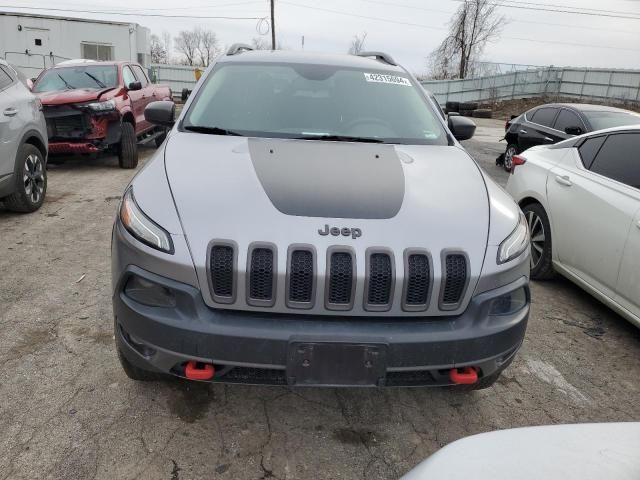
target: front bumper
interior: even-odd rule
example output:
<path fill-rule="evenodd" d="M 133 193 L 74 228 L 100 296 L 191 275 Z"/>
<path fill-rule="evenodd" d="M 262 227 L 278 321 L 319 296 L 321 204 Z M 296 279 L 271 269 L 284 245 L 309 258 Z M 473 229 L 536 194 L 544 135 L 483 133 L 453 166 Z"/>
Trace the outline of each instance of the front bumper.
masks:
<path fill-rule="evenodd" d="M 493 299 L 518 288 L 525 288 L 529 299 L 527 279 L 523 277 L 508 285 L 476 296 L 462 315 L 436 318 L 360 317 L 332 317 L 232 311 L 209 308 L 204 302 L 198 289 L 129 265 L 117 280 L 113 302 L 116 341 L 125 358 L 136 367 L 183 377 L 185 362 L 196 361 L 214 364 L 217 372 L 212 381 L 261 384 L 296 384 L 295 380 L 287 374 L 292 345 L 314 343 L 380 345 L 385 351 L 385 372 L 376 384 L 380 386 L 450 385 L 449 369 L 470 366 L 477 368 L 480 378 L 500 371 L 508 365 L 523 341 L 529 313 L 529 304 L 512 315 L 490 316 L 489 309 Z M 136 302 L 125 293 L 126 283 L 133 274 L 162 286 L 174 294 L 175 308 L 152 307 Z M 344 385 L 329 376 L 321 385 Z"/>

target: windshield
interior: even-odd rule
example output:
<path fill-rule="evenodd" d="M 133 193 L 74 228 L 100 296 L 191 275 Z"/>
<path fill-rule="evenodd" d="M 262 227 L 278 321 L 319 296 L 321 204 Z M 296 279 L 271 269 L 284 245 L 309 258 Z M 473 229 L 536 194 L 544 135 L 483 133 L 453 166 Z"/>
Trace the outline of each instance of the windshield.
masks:
<path fill-rule="evenodd" d="M 58 91 L 67 89 L 86 88 L 97 89 L 108 88 L 117 86 L 117 67 L 114 65 L 90 65 L 88 66 L 79 66 L 59 68 L 53 68 L 43 73 L 36 83 L 33 90 L 35 92 L 41 92 Z"/>
<path fill-rule="evenodd" d="M 614 127 L 640 124 L 640 115 L 629 112 L 607 111 L 583 111 L 584 114 L 591 124 L 594 130 L 599 130 Z"/>
<path fill-rule="evenodd" d="M 445 131 L 434 110 L 408 76 L 392 72 L 375 72 L 359 69 L 324 65 L 244 63 L 240 64 L 221 64 L 207 79 L 185 118 L 183 128 L 196 131 L 266 137 L 341 140 L 364 140 L 389 143 L 430 144 L 446 145 L 448 141 Z"/>

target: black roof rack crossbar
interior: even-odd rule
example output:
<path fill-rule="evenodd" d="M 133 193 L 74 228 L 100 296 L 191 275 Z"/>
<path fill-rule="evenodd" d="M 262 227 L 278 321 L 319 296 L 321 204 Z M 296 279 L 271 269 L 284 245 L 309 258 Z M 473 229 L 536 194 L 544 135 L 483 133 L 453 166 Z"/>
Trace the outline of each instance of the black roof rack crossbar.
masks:
<path fill-rule="evenodd" d="M 227 50 L 226 55 L 235 55 L 240 53 L 244 51 L 250 51 L 255 50 L 250 45 L 242 43 L 235 43 Z"/>
<path fill-rule="evenodd" d="M 397 66 L 397 64 L 393 58 L 389 55 L 383 52 L 373 51 L 364 51 L 366 52 L 361 52 L 357 54 L 357 56 L 364 57 L 374 57 L 376 60 L 383 61 L 388 64 L 395 66 Z"/>

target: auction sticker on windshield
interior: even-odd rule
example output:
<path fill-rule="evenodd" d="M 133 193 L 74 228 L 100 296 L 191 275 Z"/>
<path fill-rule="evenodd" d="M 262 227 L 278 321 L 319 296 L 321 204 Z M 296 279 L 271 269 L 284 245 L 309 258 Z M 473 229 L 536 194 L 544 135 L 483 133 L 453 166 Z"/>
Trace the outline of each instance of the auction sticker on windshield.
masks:
<path fill-rule="evenodd" d="M 365 79 L 368 82 L 372 82 L 392 84 L 399 85 L 408 86 L 412 86 L 408 79 L 404 77 L 391 75 L 371 73 L 364 73 Z"/>

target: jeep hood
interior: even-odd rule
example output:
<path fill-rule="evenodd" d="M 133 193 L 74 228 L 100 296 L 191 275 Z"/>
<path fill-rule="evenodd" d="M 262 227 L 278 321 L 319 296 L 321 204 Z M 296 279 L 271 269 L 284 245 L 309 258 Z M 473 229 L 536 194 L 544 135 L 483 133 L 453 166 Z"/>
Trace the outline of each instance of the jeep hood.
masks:
<path fill-rule="evenodd" d="M 486 250 L 489 225 L 489 206 L 487 188 L 478 166 L 461 147 L 453 146 L 415 146 L 236 137 L 174 132 L 166 142 L 165 165 L 168 180 L 203 291 L 207 291 L 206 262 L 208 246 L 213 239 L 229 240 L 238 245 L 239 265 L 246 265 L 246 251 L 252 242 L 268 242 L 277 246 L 279 268 L 286 268 L 287 248 L 293 244 L 313 245 L 322 259 L 328 246 L 345 245 L 354 249 L 358 258 L 359 274 L 364 271 L 364 251 L 370 247 L 390 249 L 400 266 L 406 248 L 423 248 L 431 252 L 437 277 L 441 270 L 440 255 L 447 251 L 463 251 L 469 256 L 471 275 L 471 292 L 480 273 Z M 346 235 L 320 235 L 326 226 L 361 230 L 360 238 Z"/>
<path fill-rule="evenodd" d="M 114 89 L 115 87 L 110 88 L 96 89 L 74 89 L 58 91 L 40 92 L 35 93 L 41 101 L 43 105 L 48 105 L 48 106 L 78 103 L 89 102 L 99 100 L 103 94 Z"/>

